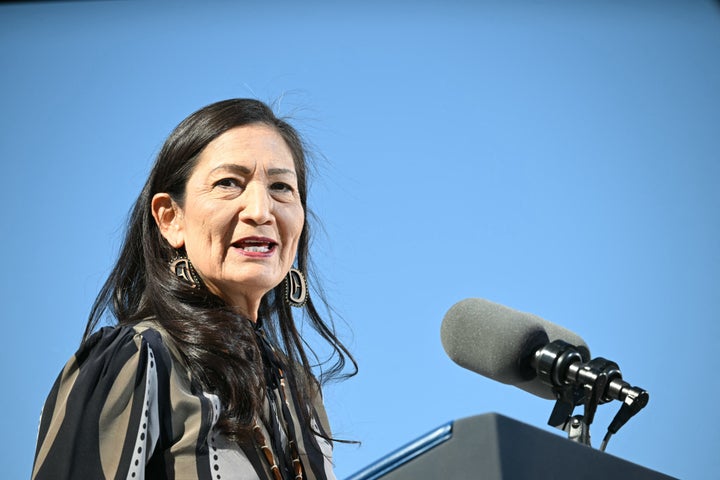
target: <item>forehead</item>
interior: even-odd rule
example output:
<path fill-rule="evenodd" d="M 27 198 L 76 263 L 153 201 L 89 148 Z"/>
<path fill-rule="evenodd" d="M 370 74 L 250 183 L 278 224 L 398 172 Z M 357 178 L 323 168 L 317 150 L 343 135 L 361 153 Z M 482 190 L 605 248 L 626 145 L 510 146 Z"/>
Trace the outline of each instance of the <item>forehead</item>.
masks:
<path fill-rule="evenodd" d="M 275 128 L 264 124 L 251 124 L 230 129 L 216 138 L 205 147 L 199 157 L 196 169 L 212 168 L 225 163 L 236 163 L 251 167 L 255 165 L 278 168 L 295 169 L 293 155 L 285 140 Z"/>

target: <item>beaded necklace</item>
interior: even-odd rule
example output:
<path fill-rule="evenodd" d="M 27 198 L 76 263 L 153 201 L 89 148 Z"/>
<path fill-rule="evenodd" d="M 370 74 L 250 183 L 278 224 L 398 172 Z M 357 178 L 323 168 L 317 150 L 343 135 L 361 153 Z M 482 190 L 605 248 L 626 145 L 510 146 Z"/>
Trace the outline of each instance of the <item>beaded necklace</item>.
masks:
<path fill-rule="evenodd" d="M 303 464 L 300 460 L 293 427 L 290 423 L 293 419 L 290 415 L 289 394 L 284 373 L 274 348 L 266 338 L 263 331 L 256 326 L 255 330 L 259 340 L 259 346 L 262 354 L 266 380 L 266 396 L 269 408 L 269 427 L 271 431 L 271 443 L 275 449 L 279 453 L 284 451 L 280 441 L 280 428 L 288 439 L 288 446 L 290 453 L 290 459 L 284 458 L 277 459 L 261 428 L 257 422 L 252 426 L 255 440 L 269 466 L 275 480 L 284 480 L 288 477 L 283 476 L 283 470 L 288 475 L 294 475 L 294 480 L 304 480 Z M 279 406 L 274 391 L 277 390 L 279 397 Z M 283 460 L 284 468 L 277 464 Z"/>

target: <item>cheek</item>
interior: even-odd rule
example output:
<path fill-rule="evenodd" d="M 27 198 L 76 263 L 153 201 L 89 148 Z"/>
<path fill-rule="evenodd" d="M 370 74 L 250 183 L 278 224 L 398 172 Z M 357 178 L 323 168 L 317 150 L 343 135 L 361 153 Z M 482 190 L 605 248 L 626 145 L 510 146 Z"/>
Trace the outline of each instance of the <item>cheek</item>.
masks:
<path fill-rule="evenodd" d="M 283 218 L 285 242 L 293 246 L 293 254 L 295 249 L 296 250 L 298 242 L 304 226 L 304 213 L 301 207 L 289 213 Z"/>
<path fill-rule="evenodd" d="M 305 221 L 304 216 L 304 210 L 300 207 L 299 210 L 294 217 L 294 223 L 293 230 L 296 243 L 299 239 L 302 233 L 304 226 Z"/>
<path fill-rule="evenodd" d="M 186 248 L 207 257 L 213 257 L 220 254 L 231 237 L 232 227 L 230 218 L 226 215 L 216 209 L 201 209 L 195 208 L 192 217 L 186 216 L 185 233 L 185 238 Z"/>
<path fill-rule="evenodd" d="M 200 203 L 193 206 L 192 215 L 192 223 L 191 227 L 196 238 L 204 238 L 213 239 L 219 236 L 226 235 L 228 230 L 232 228 L 234 216 L 236 210 L 229 208 L 220 208 L 216 205 Z"/>

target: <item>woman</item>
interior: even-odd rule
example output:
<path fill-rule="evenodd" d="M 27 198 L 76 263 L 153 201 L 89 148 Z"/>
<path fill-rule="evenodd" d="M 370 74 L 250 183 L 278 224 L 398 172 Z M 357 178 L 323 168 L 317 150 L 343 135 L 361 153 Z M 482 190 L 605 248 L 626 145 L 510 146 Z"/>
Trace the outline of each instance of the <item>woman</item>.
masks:
<path fill-rule="evenodd" d="M 209 105 L 188 117 L 169 136 L 134 207 L 118 261 L 94 303 L 81 347 L 67 364 L 49 394 L 41 420 L 33 474 L 34 479 L 157 478 L 196 479 L 332 479 L 331 436 L 317 383 L 290 307 L 303 307 L 306 321 L 330 344 L 336 359 L 322 379 L 340 376 L 347 359 L 357 368 L 351 355 L 316 311 L 302 273 L 308 266 L 309 232 L 307 222 L 306 162 L 303 145 L 296 131 L 259 101 L 237 98 Z M 118 325 L 92 332 L 104 313 L 111 313 Z"/>

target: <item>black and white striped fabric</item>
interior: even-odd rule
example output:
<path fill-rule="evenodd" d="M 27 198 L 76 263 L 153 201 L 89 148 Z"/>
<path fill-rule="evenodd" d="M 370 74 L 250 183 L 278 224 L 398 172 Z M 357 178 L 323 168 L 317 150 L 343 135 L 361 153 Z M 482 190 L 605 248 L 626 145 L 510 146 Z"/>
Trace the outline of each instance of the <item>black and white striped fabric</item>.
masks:
<path fill-rule="evenodd" d="M 201 391 L 191 379 L 171 341 L 152 323 L 146 322 L 137 326 L 105 327 L 88 339 L 66 365 L 53 386 L 42 412 L 32 478 L 36 480 L 93 479 L 154 479 L 209 480 L 275 479 L 267 460 L 260 448 L 252 438 L 234 442 L 228 440 L 215 428 L 223 404 L 216 395 Z M 294 434 L 304 478 L 310 480 L 335 479 L 332 468 L 330 442 L 309 429 L 331 436 L 326 415 L 319 394 L 311 416 L 312 429 L 305 428 L 299 420 L 293 394 L 275 393 L 286 401 L 283 409 L 266 408 L 284 417 L 272 420 L 273 425 L 287 425 Z M 270 448 L 286 450 L 273 453 L 276 458 L 288 458 L 288 438 L 284 433 L 279 440 L 273 436 L 273 427 L 258 422 L 265 438 L 273 439 Z M 293 473 L 283 472 L 282 477 L 295 478 Z"/>

